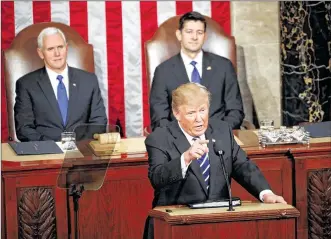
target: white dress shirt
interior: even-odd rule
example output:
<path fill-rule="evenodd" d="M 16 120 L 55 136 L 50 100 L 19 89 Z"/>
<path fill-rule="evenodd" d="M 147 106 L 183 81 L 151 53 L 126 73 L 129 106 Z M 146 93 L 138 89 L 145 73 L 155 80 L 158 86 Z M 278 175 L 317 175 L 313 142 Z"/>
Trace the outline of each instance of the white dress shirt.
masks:
<path fill-rule="evenodd" d="M 59 82 L 59 80 L 57 80 L 57 76 L 60 75 L 62 75 L 63 78 L 62 81 L 66 89 L 68 99 L 69 101 L 69 86 L 68 71 L 68 67 L 66 64 L 66 66 L 62 73 L 58 73 L 46 67 L 46 70 L 48 75 L 54 92 L 56 98 L 57 100 L 57 90 Z"/>
<path fill-rule="evenodd" d="M 201 80 L 202 78 L 202 68 L 203 70 L 202 64 L 203 56 L 203 52 L 202 50 L 198 53 L 194 59 L 192 59 L 188 56 L 181 50 L 181 52 L 180 53 L 184 63 L 184 65 L 189 79 L 192 83 L 192 78 L 191 80 L 193 69 L 194 71 L 194 66 L 191 64 L 189 64 L 193 61 L 197 62 L 196 65 L 195 65 L 199 73 Z"/>
<path fill-rule="evenodd" d="M 184 179 L 188 168 L 192 161 L 187 165 L 186 164 L 184 158 L 184 152 L 181 156 L 181 164 L 182 176 Z M 184 134 L 190 144 L 192 145 L 194 142 L 193 137 L 194 139 L 194 137 L 186 133 L 181 126 L 179 122 L 178 123 L 180 128 Z M 259 193 L 259 198 L 263 203 L 263 197 L 264 195 L 270 193 L 274 193 L 271 190 L 267 189 L 268 190 L 264 190 Z M 199 136 L 201 140 L 205 140 L 205 134 L 202 134 L 204 135 Z"/>

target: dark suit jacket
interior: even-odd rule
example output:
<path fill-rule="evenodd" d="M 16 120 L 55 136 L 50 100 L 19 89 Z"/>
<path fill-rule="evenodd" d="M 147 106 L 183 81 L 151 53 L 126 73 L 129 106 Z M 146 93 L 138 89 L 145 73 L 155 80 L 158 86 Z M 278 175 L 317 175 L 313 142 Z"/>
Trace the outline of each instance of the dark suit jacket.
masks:
<path fill-rule="evenodd" d="M 48 140 L 61 141 L 61 132 L 66 131 L 73 131 L 78 124 L 90 124 L 107 125 L 107 119 L 103 102 L 98 84 L 97 78 L 95 74 L 71 67 L 68 67 L 69 87 L 69 100 L 67 120 L 66 126 L 62 124 L 62 119 L 57 100 L 54 93 L 49 77 L 45 68 L 41 68 L 22 77 L 16 82 L 16 100 L 14 108 L 15 124 L 17 137 L 21 141 L 31 141 Z"/>
<path fill-rule="evenodd" d="M 212 96 L 209 114 L 211 119 L 218 119 L 215 123 L 222 120 L 227 122 L 233 130 L 239 128 L 244 118 L 242 100 L 236 74 L 232 64 L 228 59 L 208 52 L 203 52 L 203 71 L 201 84 L 205 86 L 210 91 Z M 172 91 L 182 84 L 190 82 L 182 59 L 179 53 L 177 55 L 164 62 L 157 67 L 155 71 L 150 94 L 150 105 L 151 125 L 153 130 L 157 127 L 166 125 L 175 119 L 172 113 L 171 106 L 172 97 L 171 95 Z"/>
<path fill-rule="evenodd" d="M 157 206 L 194 203 L 201 202 L 208 200 L 215 200 L 223 198 L 228 198 L 228 192 L 225 179 L 221 167 L 221 163 L 219 158 L 214 152 L 212 139 L 216 139 L 216 142 L 224 152 L 224 159 L 226 168 L 229 175 L 229 180 L 233 178 L 254 196 L 259 199 L 259 193 L 264 190 L 270 188 L 265 178 L 254 162 L 250 161 L 247 157 L 246 153 L 241 149 L 235 141 L 231 130 L 227 123 L 220 121 L 217 128 L 209 127 L 205 133 L 206 139 L 209 139 L 209 143 L 210 177 L 210 186 L 208 192 L 197 160 L 192 161 L 187 171 L 185 178 L 182 177 L 180 157 L 190 146 L 188 141 L 179 126 L 177 121 L 173 121 L 166 127 L 159 127 L 147 137 L 145 142 L 148 153 L 149 161 L 149 171 L 148 175 L 154 190 L 154 194 L 153 207 Z M 146 232 L 152 230 L 151 222 L 146 223 Z"/>

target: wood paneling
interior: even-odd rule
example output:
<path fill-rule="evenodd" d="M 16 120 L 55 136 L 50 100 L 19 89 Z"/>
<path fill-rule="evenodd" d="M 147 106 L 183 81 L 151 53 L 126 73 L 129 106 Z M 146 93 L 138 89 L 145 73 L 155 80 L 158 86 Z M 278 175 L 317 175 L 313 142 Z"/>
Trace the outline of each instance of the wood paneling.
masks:
<path fill-rule="evenodd" d="M 84 191 L 80 200 L 79 219 L 79 228 L 80 238 L 141 238 L 143 233 L 145 220 L 152 205 L 153 191 L 147 176 L 148 168 L 147 155 L 143 154 L 138 156 L 127 155 L 111 160 L 102 187 L 98 190 Z M 286 146 L 264 148 L 254 147 L 248 147 L 244 148 L 248 155 L 258 166 L 268 180 L 274 192 L 283 196 L 287 202 L 292 203 L 298 208 L 301 214 L 298 221 L 298 239 L 308 239 L 308 216 L 307 212 L 308 202 L 307 190 L 309 182 L 308 178 L 310 172 L 331 168 L 331 144 L 311 144 L 309 148 L 301 145 L 293 145 L 290 149 Z M 50 188 L 55 201 L 56 231 L 58 238 L 67 238 L 74 235 L 72 198 L 68 196 L 67 190 L 57 187 L 58 175 L 62 166 L 63 160 L 50 160 L 18 162 L 7 161 L 4 154 L 2 160 L 2 184 L 4 216 L 5 220 L 1 224 L 6 228 L 2 232 L 3 238 L 18 238 L 19 227 L 18 220 L 19 191 L 29 188 Z M 244 189 L 233 181 L 233 196 L 240 196 L 242 200 L 256 200 Z M 93 161 L 89 160 L 86 164 L 86 168 L 92 172 L 99 168 L 97 160 Z M 73 180 L 76 176 L 69 171 L 63 170 L 67 179 Z"/>

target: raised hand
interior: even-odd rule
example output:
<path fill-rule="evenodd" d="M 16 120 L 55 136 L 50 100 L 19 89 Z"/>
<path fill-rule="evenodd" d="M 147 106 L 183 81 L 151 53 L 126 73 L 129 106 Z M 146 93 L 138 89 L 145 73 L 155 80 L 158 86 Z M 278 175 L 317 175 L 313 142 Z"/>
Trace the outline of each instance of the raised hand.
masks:
<path fill-rule="evenodd" d="M 196 140 L 192 145 L 184 154 L 184 159 L 187 166 L 192 160 L 200 159 L 199 158 L 209 151 L 208 148 L 207 143 L 208 145 L 209 140 Z"/>

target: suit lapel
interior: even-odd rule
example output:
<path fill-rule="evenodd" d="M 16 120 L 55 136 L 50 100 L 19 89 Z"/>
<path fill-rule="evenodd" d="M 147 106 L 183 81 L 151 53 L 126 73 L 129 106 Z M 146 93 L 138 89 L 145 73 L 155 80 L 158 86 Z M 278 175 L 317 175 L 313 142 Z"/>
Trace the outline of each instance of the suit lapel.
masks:
<path fill-rule="evenodd" d="M 39 81 L 38 79 L 38 83 L 45 97 L 48 101 L 55 115 L 56 121 L 61 127 L 62 125 L 62 119 L 60 111 L 56 97 L 49 78 L 45 68 L 44 67 L 41 71 Z"/>
<path fill-rule="evenodd" d="M 201 84 L 208 88 L 209 85 L 212 80 L 212 78 L 216 69 L 216 66 L 213 66 L 213 62 L 211 58 L 208 54 L 208 53 L 203 52 L 203 64 L 202 75 L 202 79 Z"/>
<path fill-rule="evenodd" d="M 174 59 L 173 65 L 174 69 L 173 71 L 176 76 L 177 80 L 180 84 L 190 83 L 189 78 L 187 74 L 185 66 L 181 57 L 179 52 Z"/>
<path fill-rule="evenodd" d="M 75 77 L 75 75 L 72 68 L 68 66 L 69 89 L 69 100 L 68 107 L 67 120 L 66 125 L 70 125 L 70 120 L 74 114 L 75 106 L 75 102 L 77 102 L 78 92 L 79 84 L 78 86 L 77 80 Z"/>
<path fill-rule="evenodd" d="M 179 126 L 177 121 L 175 121 L 171 122 L 172 126 L 170 127 L 172 135 L 175 137 L 174 144 L 177 149 L 181 155 L 191 146 L 187 139 L 181 130 Z M 208 195 L 206 185 L 205 180 L 204 182 L 203 176 L 201 172 L 199 162 L 198 164 L 197 160 L 193 160 L 190 165 L 188 170 L 190 170 L 191 169 L 193 173 L 197 178 L 206 195 L 207 197 Z"/>

